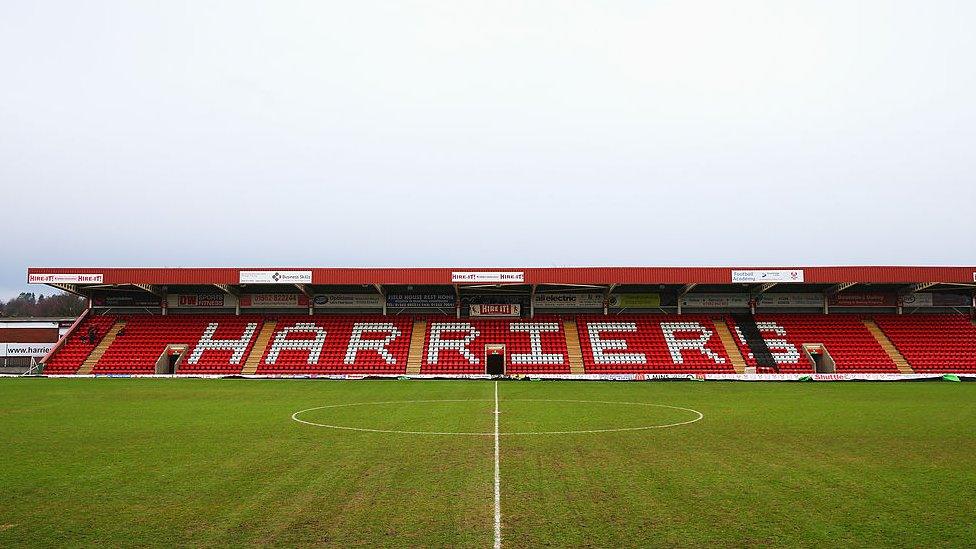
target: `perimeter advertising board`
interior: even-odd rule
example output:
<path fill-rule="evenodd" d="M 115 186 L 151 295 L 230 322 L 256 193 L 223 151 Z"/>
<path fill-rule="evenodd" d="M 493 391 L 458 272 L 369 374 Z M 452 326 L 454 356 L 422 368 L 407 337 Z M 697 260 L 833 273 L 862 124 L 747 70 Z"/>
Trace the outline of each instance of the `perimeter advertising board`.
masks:
<path fill-rule="evenodd" d="M 569 293 L 538 293 L 533 296 L 532 304 L 535 308 L 550 309 L 598 309 L 603 307 L 603 294 Z"/>
<path fill-rule="evenodd" d="M 807 293 L 785 293 L 781 294 L 765 293 L 757 297 L 757 307 L 777 308 L 802 307 L 823 307 L 824 302 L 824 298 L 822 294 Z"/>
<path fill-rule="evenodd" d="M 0 357 L 42 357 L 49 353 L 54 347 L 55 343 L 0 343 Z"/>
<path fill-rule="evenodd" d="M 971 297 L 966 295 L 956 294 L 928 293 L 916 293 L 903 296 L 903 306 L 908 307 L 965 307 L 972 306 L 973 302 Z"/>
<path fill-rule="evenodd" d="M 219 292 L 213 293 L 189 294 L 172 294 L 167 296 L 167 303 L 170 308 L 216 308 L 235 307 L 237 304 L 237 297 Z"/>
<path fill-rule="evenodd" d="M 378 294 L 316 294 L 313 299 L 313 303 L 314 307 L 323 308 L 356 308 L 360 309 L 373 308 L 383 308 L 383 296 Z"/>
<path fill-rule="evenodd" d="M 387 294 L 387 306 L 394 308 L 455 308 L 456 298 L 455 293 L 428 293 L 406 294 Z"/>
<path fill-rule="evenodd" d="M 92 305 L 96 307 L 149 307 L 153 308 L 162 306 L 162 298 L 151 294 L 124 294 L 96 293 L 92 297 Z"/>
<path fill-rule="evenodd" d="M 691 308 L 741 308 L 748 307 L 750 298 L 749 294 L 743 294 L 686 294 L 680 298 L 680 303 L 682 307 Z"/>
<path fill-rule="evenodd" d="M 661 306 L 661 298 L 659 293 L 635 293 L 633 294 L 617 294 L 610 296 L 609 306 L 612 308 L 657 308 Z"/>
<path fill-rule="evenodd" d="M 239 298 L 241 307 L 252 308 L 307 308 L 309 304 L 309 300 L 305 295 L 299 294 L 286 294 L 269 293 L 265 294 L 255 294 L 243 295 Z"/>
<path fill-rule="evenodd" d="M 829 297 L 828 302 L 829 306 L 848 307 L 893 307 L 897 306 L 897 297 L 895 294 L 877 293 L 858 293 L 842 293 L 833 295 Z"/>
<path fill-rule="evenodd" d="M 519 317 L 521 313 L 520 304 L 472 304 L 470 307 L 470 316 L 475 317 Z"/>

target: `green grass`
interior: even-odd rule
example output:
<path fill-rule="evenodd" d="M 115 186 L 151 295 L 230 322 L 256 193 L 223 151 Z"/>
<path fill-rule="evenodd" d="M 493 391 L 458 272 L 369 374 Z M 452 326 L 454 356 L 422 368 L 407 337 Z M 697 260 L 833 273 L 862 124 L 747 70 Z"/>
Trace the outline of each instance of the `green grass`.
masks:
<path fill-rule="evenodd" d="M 385 404 L 315 410 L 302 415 L 307 421 L 387 430 L 493 432 L 493 383 L 473 381 L 404 381 L 28 379 L 0 379 L 0 547 L 65 545 L 212 546 L 271 545 L 490 547 L 492 540 L 494 437 L 387 434 L 336 430 L 299 424 L 289 417 L 297 410 L 332 404 L 455 398 L 466 402 Z M 570 546 L 962 546 L 976 542 L 976 383 L 651 383 L 503 382 L 499 383 L 501 431 L 560 431 L 642 426 L 691 420 L 695 415 L 671 409 L 629 405 L 531 401 L 535 399 L 654 403 L 693 408 L 705 414 L 700 422 L 673 428 L 609 433 L 501 437 L 501 489 L 503 537 L 505 547 Z"/>

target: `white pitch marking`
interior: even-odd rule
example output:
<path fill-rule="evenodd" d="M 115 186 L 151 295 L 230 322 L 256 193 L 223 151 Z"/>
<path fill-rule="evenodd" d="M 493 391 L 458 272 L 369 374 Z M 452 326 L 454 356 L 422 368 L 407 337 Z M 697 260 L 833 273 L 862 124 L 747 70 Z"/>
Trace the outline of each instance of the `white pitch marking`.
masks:
<path fill-rule="evenodd" d="M 388 401 L 350 403 L 314 407 L 300 410 L 292 414 L 291 418 L 297 422 L 312 426 L 351 431 L 392 434 L 455 436 L 494 436 L 495 432 L 455 432 L 415 431 L 380 429 L 353 427 L 318 423 L 299 419 L 299 415 L 307 412 L 324 409 L 358 406 L 398 404 L 454 402 L 492 402 L 487 399 L 434 399 L 428 400 Z M 514 432 L 498 432 L 499 436 L 590 434 L 637 431 L 675 427 L 691 424 L 701 420 L 705 416 L 701 412 L 690 408 L 648 403 L 608 401 L 577 400 L 567 399 L 510 399 L 511 402 L 554 402 L 629 405 L 664 408 L 686 411 L 696 415 L 695 419 L 673 423 L 647 426 L 585 430 Z"/>
<path fill-rule="evenodd" d="M 500 489 L 500 435 L 545 435 L 603 433 L 645 430 L 672 427 L 690 424 L 703 419 L 704 415 L 695 409 L 672 406 L 646 403 L 565 399 L 510 399 L 514 402 L 551 402 L 649 406 L 687 411 L 697 415 L 695 419 L 670 424 L 639 427 L 591 430 L 523 432 L 501 433 L 499 426 L 499 414 L 498 381 L 494 382 L 494 429 L 493 433 L 469 432 L 442 432 L 389 430 L 349 427 L 316 423 L 299 419 L 297 415 L 307 412 L 322 409 L 370 405 L 452 402 L 484 402 L 484 399 L 438 399 L 424 400 L 367 402 L 339 404 L 315 407 L 298 411 L 292 414 L 291 418 L 298 422 L 309 425 L 344 430 L 381 433 L 422 435 L 441 435 L 494 436 L 494 549 L 501 549 L 501 512 Z"/>
<path fill-rule="evenodd" d="M 494 395 L 495 406 L 494 417 L 494 549 L 501 549 L 501 513 L 500 490 L 500 446 L 499 415 L 498 382 L 495 380 Z"/>

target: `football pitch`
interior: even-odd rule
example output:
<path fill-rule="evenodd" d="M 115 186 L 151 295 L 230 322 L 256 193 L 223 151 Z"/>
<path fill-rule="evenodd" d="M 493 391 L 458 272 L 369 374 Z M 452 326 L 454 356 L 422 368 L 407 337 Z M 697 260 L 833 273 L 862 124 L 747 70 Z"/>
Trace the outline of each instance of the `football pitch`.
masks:
<path fill-rule="evenodd" d="M 375 381 L 152 379 L 3 379 L 0 387 L 0 547 L 69 545 L 130 546 L 322 546 L 451 547 L 626 546 L 965 546 L 976 541 L 976 383 L 835 383 Z"/>

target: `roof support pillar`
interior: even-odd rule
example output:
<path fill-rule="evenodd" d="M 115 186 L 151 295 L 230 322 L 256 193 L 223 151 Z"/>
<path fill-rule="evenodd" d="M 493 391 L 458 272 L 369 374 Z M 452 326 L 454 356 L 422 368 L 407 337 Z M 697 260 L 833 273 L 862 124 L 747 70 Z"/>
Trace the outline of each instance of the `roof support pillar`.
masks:
<path fill-rule="evenodd" d="M 308 284 L 295 283 L 294 285 L 308 300 L 308 315 L 313 317 L 314 311 L 314 295 Z"/>
<path fill-rule="evenodd" d="M 384 287 L 380 284 L 374 284 L 375 289 L 377 290 L 382 297 L 382 312 L 383 316 L 387 316 L 387 306 L 386 293 Z"/>
<path fill-rule="evenodd" d="M 691 283 L 683 286 L 679 291 L 677 295 L 677 314 L 682 315 L 681 299 L 684 295 L 688 293 L 697 286 L 697 283 Z"/>
<path fill-rule="evenodd" d="M 534 283 L 531 287 L 530 298 L 530 318 L 534 318 L 535 313 L 534 308 L 534 298 L 536 291 L 536 286 Z"/>
<path fill-rule="evenodd" d="M 240 293 L 239 289 L 231 287 L 230 285 L 222 284 L 214 284 L 212 285 L 227 294 L 236 297 L 235 304 L 235 315 L 239 316 L 241 312 L 240 302 L 239 297 L 240 297 Z"/>
<path fill-rule="evenodd" d="M 603 314 L 608 316 L 609 308 L 610 293 L 619 285 L 615 283 L 610 285 L 604 290 L 603 303 Z"/>

